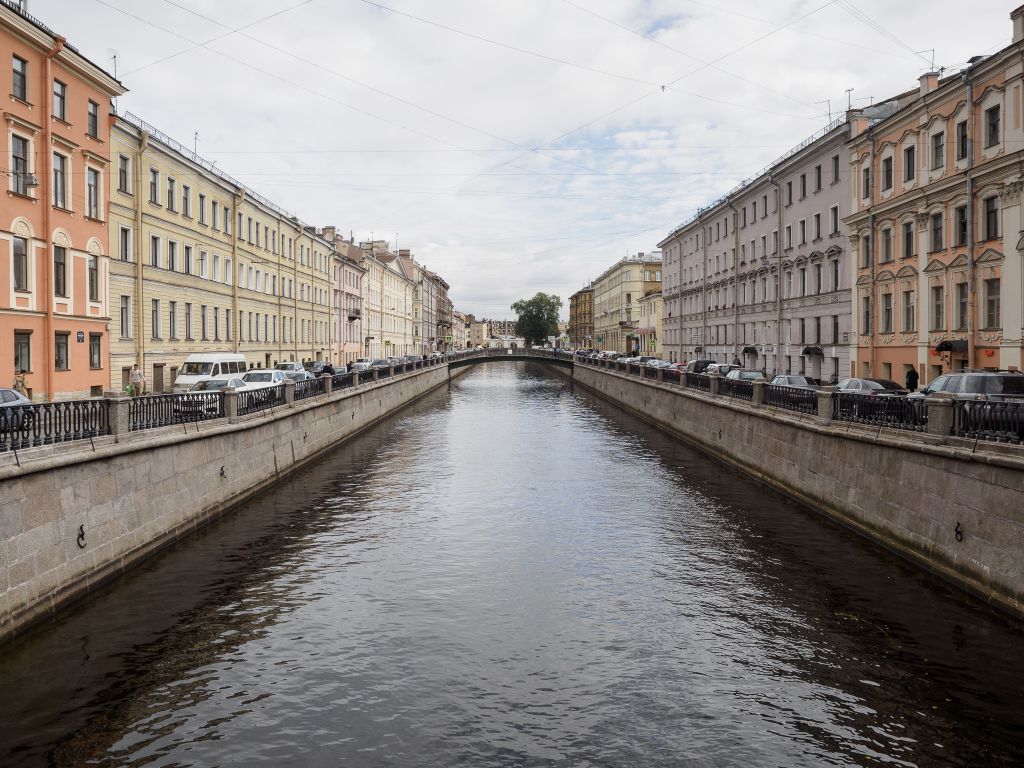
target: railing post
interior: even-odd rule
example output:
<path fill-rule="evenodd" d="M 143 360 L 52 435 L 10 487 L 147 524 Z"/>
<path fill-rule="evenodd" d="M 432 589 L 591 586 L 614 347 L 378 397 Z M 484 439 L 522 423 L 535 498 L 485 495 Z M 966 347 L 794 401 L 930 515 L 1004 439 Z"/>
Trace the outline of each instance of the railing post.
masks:
<path fill-rule="evenodd" d="M 379 380 L 379 369 L 375 367 L 372 370 L 373 377 L 373 381 L 376 382 Z"/>
<path fill-rule="evenodd" d="M 333 379 L 331 375 L 324 374 L 320 377 L 326 381 L 324 381 L 325 395 L 331 395 L 333 390 Z"/>
<path fill-rule="evenodd" d="M 658 368 L 655 372 L 655 377 L 658 382 L 664 382 L 664 369 Z"/>
<path fill-rule="evenodd" d="M 721 381 L 722 377 L 718 374 L 713 374 L 709 376 L 710 394 L 713 396 L 719 396 L 721 389 Z"/>
<path fill-rule="evenodd" d="M 294 405 L 295 400 L 294 395 L 295 385 L 295 381 L 287 377 L 284 382 L 284 390 L 285 404 L 289 406 Z"/>
<path fill-rule="evenodd" d="M 109 402 L 108 411 L 108 432 L 115 437 L 115 442 L 120 442 L 130 433 L 130 405 L 131 399 L 122 392 L 113 390 L 106 393 L 106 397 Z"/>
<path fill-rule="evenodd" d="M 679 385 L 681 389 L 686 389 L 688 385 L 687 379 L 687 375 L 685 369 L 679 369 Z"/>
<path fill-rule="evenodd" d="M 389 369 L 389 378 L 394 376 L 395 372 L 395 365 L 390 365 L 388 371 Z"/>
<path fill-rule="evenodd" d="M 927 432 L 931 434 L 946 437 L 953 434 L 954 424 L 954 401 L 951 395 L 944 393 L 940 395 L 934 395 L 926 397 L 927 417 L 928 421 Z"/>
<path fill-rule="evenodd" d="M 833 400 L 835 393 L 834 389 L 817 391 L 817 417 L 822 424 L 831 424 L 833 413 Z"/>
<path fill-rule="evenodd" d="M 224 396 L 224 414 L 230 423 L 236 422 L 238 418 L 238 393 L 234 388 L 228 387 L 223 390 Z"/>
<path fill-rule="evenodd" d="M 751 402 L 755 405 L 763 405 L 764 401 L 765 390 L 766 382 L 762 380 L 754 380 L 752 383 L 752 397 Z"/>

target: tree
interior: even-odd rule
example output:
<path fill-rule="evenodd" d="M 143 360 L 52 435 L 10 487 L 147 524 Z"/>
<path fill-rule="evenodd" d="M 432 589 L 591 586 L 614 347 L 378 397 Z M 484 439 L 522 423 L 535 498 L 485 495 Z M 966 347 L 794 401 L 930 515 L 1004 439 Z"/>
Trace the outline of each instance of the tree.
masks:
<path fill-rule="evenodd" d="M 516 325 L 516 333 L 525 339 L 527 344 L 544 344 L 547 340 L 548 336 L 557 335 L 558 331 L 559 314 L 562 304 L 561 298 L 556 295 L 538 292 L 532 299 L 522 299 L 514 303 L 511 307 L 518 317 Z"/>

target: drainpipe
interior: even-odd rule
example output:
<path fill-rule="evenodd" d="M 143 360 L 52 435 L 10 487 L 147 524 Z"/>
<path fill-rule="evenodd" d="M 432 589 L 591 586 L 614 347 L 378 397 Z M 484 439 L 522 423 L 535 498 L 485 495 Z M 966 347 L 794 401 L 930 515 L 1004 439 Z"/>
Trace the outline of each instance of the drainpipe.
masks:
<path fill-rule="evenodd" d="M 868 330 L 870 374 L 877 377 L 875 333 L 878 327 L 878 320 L 876 316 L 874 299 L 875 295 L 876 263 L 874 256 L 876 241 L 874 222 L 874 195 L 875 173 L 876 145 L 873 127 L 868 127 L 867 132 L 870 147 L 869 194 L 869 205 L 868 228 L 869 233 L 868 246 L 868 255 L 870 271 L 869 312 L 871 326 Z"/>
<path fill-rule="evenodd" d="M 732 221 L 734 237 L 734 242 L 732 263 L 733 267 L 733 301 L 734 315 L 733 319 L 734 323 L 734 359 L 739 361 L 739 336 L 738 329 L 739 325 L 738 318 L 739 281 L 738 264 L 739 245 L 737 224 L 738 220 L 738 212 L 732 200 L 727 198 L 727 204 L 729 208 L 733 213 Z"/>
<path fill-rule="evenodd" d="M 707 358 L 707 340 L 708 336 L 707 329 L 707 277 L 708 265 L 707 248 L 708 236 L 703 227 L 703 218 L 699 214 L 698 219 L 700 226 L 700 234 L 703 242 L 702 251 L 701 280 L 702 278 L 702 333 L 700 341 L 701 349 L 704 357 Z"/>
<path fill-rule="evenodd" d="M 46 308 L 44 323 L 44 351 L 46 363 L 43 368 L 45 400 L 53 400 L 53 376 L 55 364 L 54 329 L 53 262 L 53 246 L 51 226 L 52 192 L 53 179 L 52 174 L 52 138 L 51 117 L 45 115 L 45 105 L 49 104 L 52 97 L 52 59 L 64 49 L 65 38 L 56 35 L 54 47 L 45 54 L 39 104 L 43 106 L 44 116 L 41 121 L 43 128 L 41 150 L 43 171 L 41 175 L 43 180 L 40 192 L 43 216 L 43 236 L 47 247 L 46 262 L 47 266 L 42 271 L 44 277 L 42 295 Z"/>
<path fill-rule="evenodd" d="M 239 260 L 237 243 L 239 238 L 240 229 L 236 230 L 240 206 L 244 201 L 246 193 L 244 188 L 238 188 L 232 198 L 232 217 L 230 225 L 234 231 L 229 235 L 231 239 L 232 269 L 229 277 L 232 290 L 232 312 L 233 316 L 232 323 L 235 327 L 235 331 L 232 335 L 233 352 L 239 353 L 240 337 L 242 329 L 238 307 L 238 284 Z"/>
<path fill-rule="evenodd" d="M 135 154 L 133 174 L 133 184 L 135 196 L 135 231 L 134 235 L 135 251 L 136 304 L 135 309 L 136 361 L 144 373 L 145 370 L 145 348 L 144 325 L 145 298 L 144 293 L 144 252 L 145 244 L 143 236 L 143 198 L 143 180 L 144 157 L 149 145 L 149 132 L 144 130 L 140 132 L 139 147 Z"/>
<path fill-rule="evenodd" d="M 975 215 L 975 197 L 973 171 L 974 162 L 973 153 L 973 140 L 975 116 L 975 108 L 971 75 L 972 67 L 968 67 L 961 76 L 966 86 L 966 98 L 968 111 L 966 156 L 967 156 L 966 182 L 967 202 L 967 222 L 968 293 L 967 337 L 968 355 L 967 368 L 975 368 L 976 292 L 977 288 L 976 281 L 974 221 Z"/>
<path fill-rule="evenodd" d="M 782 337 L 782 257 L 783 249 L 781 245 L 782 225 L 781 184 L 775 179 L 774 174 L 769 173 L 768 181 L 774 187 L 777 217 L 777 227 L 775 239 L 775 247 L 777 255 L 777 272 L 775 282 L 776 304 L 777 339 L 775 359 L 775 374 L 779 374 L 779 365 L 781 357 Z"/>

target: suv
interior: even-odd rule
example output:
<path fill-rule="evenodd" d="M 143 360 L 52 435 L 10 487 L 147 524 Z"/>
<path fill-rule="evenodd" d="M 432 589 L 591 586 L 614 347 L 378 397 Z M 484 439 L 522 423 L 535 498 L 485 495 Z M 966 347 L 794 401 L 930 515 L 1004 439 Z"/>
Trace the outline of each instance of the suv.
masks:
<path fill-rule="evenodd" d="M 919 391 L 912 393 L 910 397 L 920 398 L 940 392 L 951 393 L 956 399 L 965 400 L 1024 401 L 1024 375 L 1007 372 L 952 372 L 940 376 Z"/>

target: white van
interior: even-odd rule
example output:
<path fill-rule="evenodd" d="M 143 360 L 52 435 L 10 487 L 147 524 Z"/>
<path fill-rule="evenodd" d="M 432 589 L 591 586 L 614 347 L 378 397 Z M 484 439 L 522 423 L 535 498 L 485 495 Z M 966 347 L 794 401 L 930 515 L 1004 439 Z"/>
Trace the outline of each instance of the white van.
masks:
<path fill-rule="evenodd" d="M 195 353 L 188 356 L 180 368 L 174 382 L 173 392 L 183 392 L 188 390 L 197 382 L 208 378 L 230 374 L 243 375 L 248 369 L 244 355 L 239 353 L 221 352 Z"/>

